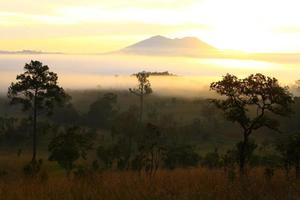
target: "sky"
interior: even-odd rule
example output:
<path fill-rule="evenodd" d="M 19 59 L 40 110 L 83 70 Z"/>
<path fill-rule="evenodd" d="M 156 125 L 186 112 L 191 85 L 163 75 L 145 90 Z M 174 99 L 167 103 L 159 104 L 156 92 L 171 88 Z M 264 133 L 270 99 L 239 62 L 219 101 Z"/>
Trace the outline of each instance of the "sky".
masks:
<path fill-rule="evenodd" d="M 300 0 L 294 0 L 162 0 L 64 0 L 0 0 L 0 50 L 9 50 L 13 51 L 26 49 L 72 53 L 97 53 L 113 51 L 119 49 L 146 38 L 156 35 L 162 35 L 173 38 L 179 37 L 194 36 L 220 49 L 236 50 L 250 52 L 300 52 Z"/>

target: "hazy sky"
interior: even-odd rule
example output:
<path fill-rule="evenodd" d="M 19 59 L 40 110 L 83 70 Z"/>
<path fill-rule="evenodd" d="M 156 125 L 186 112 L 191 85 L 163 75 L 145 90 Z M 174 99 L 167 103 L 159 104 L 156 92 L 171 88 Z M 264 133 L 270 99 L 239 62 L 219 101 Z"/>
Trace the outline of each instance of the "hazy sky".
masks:
<path fill-rule="evenodd" d="M 163 35 L 171 37 L 195 36 L 219 48 L 248 51 L 263 51 L 300 52 L 300 0 L 294 0 L 130 0 L 126 1 L 122 0 L 19 0 L 0 0 L 0 38 L 1 50 L 15 50 L 28 49 L 48 51 L 58 51 L 74 53 L 87 53 L 104 52 L 118 49 L 145 38 L 155 35 Z"/>

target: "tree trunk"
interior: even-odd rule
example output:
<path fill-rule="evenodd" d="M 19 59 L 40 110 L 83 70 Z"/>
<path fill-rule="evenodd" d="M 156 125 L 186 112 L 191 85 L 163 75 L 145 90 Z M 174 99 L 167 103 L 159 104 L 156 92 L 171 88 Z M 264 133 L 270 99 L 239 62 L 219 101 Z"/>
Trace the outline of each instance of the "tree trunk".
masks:
<path fill-rule="evenodd" d="M 248 131 L 244 131 L 244 138 L 239 154 L 239 164 L 240 174 L 243 175 L 245 174 L 246 156 L 246 147 L 248 143 L 248 138 L 249 134 L 246 132 Z"/>
<path fill-rule="evenodd" d="M 143 116 L 143 96 L 144 98 L 143 94 L 141 94 L 140 99 L 140 122 L 142 122 Z"/>
<path fill-rule="evenodd" d="M 300 162 L 298 161 L 296 161 L 295 169 L 296 179 L 300 179 Z"/>
<path fill-rule="evenodd" d="M 36 163 L 36 154 L 37 138 L 37 108 L 36 97 L 36 93 L 34 98 L 33 113 L 33 144 L 32 149 L 33 147 L 32 158 L 32 163 Z"/>

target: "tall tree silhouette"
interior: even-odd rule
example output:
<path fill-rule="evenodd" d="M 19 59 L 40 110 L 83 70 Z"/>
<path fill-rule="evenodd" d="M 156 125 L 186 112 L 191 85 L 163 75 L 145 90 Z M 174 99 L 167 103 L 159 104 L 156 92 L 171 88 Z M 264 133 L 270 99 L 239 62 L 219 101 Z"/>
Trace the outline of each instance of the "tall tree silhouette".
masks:
<path fill-rule="evenodd" d="M 25 64 L 24 68 L 25 72 L 21 74 L 16 77 L 17 82 L 11 84 L 8 90 L 8 96 L 11 104 L 20 104 L 23 106 L 23 110 L 31 112 L 32 119 L 33 131 L 32 137 L 33 141 L 32 148 L 33 148 L 32 157 L 32 163 L 36 163 L 37 141 L 37 116 L 43 112 L 50 115 L 55 104 L 62 104 L 66 102 L 69 98 L 69 97 L 62 88 L 58 86 L 57 81 L 58 77 L 57 74 L 49 71 L 49 67 L 45 65 L 38 61 L 32 61 L 28 64 Z"/>
<path fill-rule="evenodd" d="M 129 91 L 140 98 L 140 123 L 142 120 L 143 116 L 144 98 L 147 94 L 148 95 L 152 93 L 152 90 L 150 82 L 148 79 L 149 75 L 149 73 L 143 71 L 136 74 L 136 78 L 137 78 L 139 83 L 137 88 L 132 89 L 131 87 L 129 90 Z"/>
<path fill-rule="evenodd" d="M 243 130 L 243 141 L 240 145 L 239 162 L 240 171 L 243 175 L 246 161 L 246 149 L 248 145 L 250 135 L 256 130 L 262 127 L 266 127 L 272 129 L 277 130 L 279 124 L 277 120 L 273 118 L 271 114 L 285 116 L 291 113 L 291 103 L 293 103 L 293 98 L 287 87 L 281 87 L 278 82 L 277 79 L 264 76 L 265 75 L 259 74 L 251 75 L 243 79 L 238 79 L 235 75 L 227 74 L 222 80 L 211 84 L 210 88 L 226 98 L 212 100 L 217 107 L 224 111 L 226 119 L 239 124 Z"/>

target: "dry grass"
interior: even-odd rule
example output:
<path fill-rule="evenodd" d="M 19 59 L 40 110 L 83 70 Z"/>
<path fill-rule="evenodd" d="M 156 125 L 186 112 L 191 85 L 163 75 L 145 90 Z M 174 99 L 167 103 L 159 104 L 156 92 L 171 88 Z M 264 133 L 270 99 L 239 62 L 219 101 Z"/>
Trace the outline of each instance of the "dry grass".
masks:
<path fill-rule="evenodd" d="M 21 178 L 3 178 L 0 182 L 0 199 L 11 200 L 88 200 L 100 199 L 123 200 L 147 199 L 160 200 L 169 200 L 178 199 L 183 200 L 204 199 L 215 199 L 219 200 L 234 199 L 240 200 L 245 199 L 268 199 L 272 200 L 295 199 L 300 199 L 300 185 L 293 181 L 287 180 L 283 172 L 277 171 L 275 175 L 271 181 L 265 180 L 262 169 L 258 169 L 252 170 L 247 179 L 243 180 L 237 179 L 230 182 L 223 170 L 210 170 L 201 168 L 195 169 L 180 169 L 172 171 L 159 171 L 155 177 L 140 176 L 134 172 L 120 172 L 114 171 L 101 173 L 95 173 L 83 178 L 77 178 L 69 179 L 64 176 L 56 174 L 52 175 L 50 174 L 48 180 L 46 177 L 30 178 L 23 177 Z"/>

